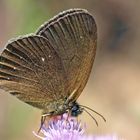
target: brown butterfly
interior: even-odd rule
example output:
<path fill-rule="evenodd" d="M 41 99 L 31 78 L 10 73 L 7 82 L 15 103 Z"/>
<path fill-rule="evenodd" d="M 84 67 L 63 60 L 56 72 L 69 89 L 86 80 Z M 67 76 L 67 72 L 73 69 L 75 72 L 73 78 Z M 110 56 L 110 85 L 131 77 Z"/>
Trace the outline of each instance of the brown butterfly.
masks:
<path fill-rule="evenodd" d="M 69 111 L 72 116 L 78 116 L 83 110 L 85 106 L 79 105 L 76 101 L 79 96 L 84 88 L 86 84 L 89 77 L 94 60 L 96 51 L 97 37 L 97 30 L 95 22 L 93 17 L 88 11 L 81 9 L 73 9 L 62 12 L 50 20 L 40 27 L 38 31 L 34 34 L 20 37 L 12 40 L 8 43 L 3 51 L 0 56 L 0 88 L 8 92 L 24 102 L 43 110 L 43 116 L 50 116 L 50 117 L 62 114 Z M 85 108 L 89 109 L 88 107 Z"/>

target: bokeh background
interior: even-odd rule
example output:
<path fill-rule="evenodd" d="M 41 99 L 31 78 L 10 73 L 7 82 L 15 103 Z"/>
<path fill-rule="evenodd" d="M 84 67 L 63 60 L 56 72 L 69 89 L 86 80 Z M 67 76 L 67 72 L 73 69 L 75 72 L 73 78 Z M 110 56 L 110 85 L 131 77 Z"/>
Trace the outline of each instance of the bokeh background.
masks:
<path fill-rule="evenodd" d="M 93 114 L 97 119 L 99 123 L 99 127 L 97 127 L 92 119 L 87 115 L 83 113 L 80 117 L 80 119 L 87 124 L 87 133 L 96 135 L 116 134 L 128 140 L 140 140 L 140 14 L 140 1 L 134 0 L 86 0 L 14 0 L 0 0 L 0 50 L 2 50 L 7 41 L 11 38 L 30 33 L 35 32 L 41 24 L 58 13 L 64 10 L 77 7 L 86 9 L 93 14 L 97 24 L 98 30 L 98 47 L 95 62 L 88 83 L 79 99 L 79 103 L 89 106 L 102 114 L 107 120 L 106 124 L 97 116 Z M 0 140 L 38 140 L 33 136 L 32 131 L 37 131 L 39 127 L 40 121 L 41 111 L 26 104 L 18 100 L 14 97 L 0 90 Z"/>

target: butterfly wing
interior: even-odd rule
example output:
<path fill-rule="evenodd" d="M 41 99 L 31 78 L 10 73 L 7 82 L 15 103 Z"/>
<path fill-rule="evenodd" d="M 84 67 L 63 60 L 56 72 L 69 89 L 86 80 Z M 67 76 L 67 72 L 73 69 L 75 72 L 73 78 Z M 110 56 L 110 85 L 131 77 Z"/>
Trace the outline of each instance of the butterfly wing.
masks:
<path fill-rule="evenodd" d="M 79 96 L 84 88 L 87 82 L 93 63 L 95 56 L 96 50 L 97 34 L 97 30 L 95 22 L 92 16 L 86 10 L 78 9 L 73 9 L 61 13 L 57 16 L 52 19 L 48 22 L 41 26 L 37 32 L 37 34 L 42 36 L 48 39 L 49 41 L 55 49 L 57 53 L 61 58 L 64 68 L 64 70 L 67 76 L 67 81 L 69 85 L 68 90 L 68 92 L 65 92 L 66 96 L 70 98 L 70 100 L 76 100 Z"/>
<path fill-rule="evenodd" d="M 44 106 L 54 100 L 60 99 L 61 97 L 61 93 L 66 91 L 65 86 L 66 88 L 66 79 L 62 63 L 60 58 L 57 54 L 53 47 L 52 47 L 48 41 L 48 40 L 43 37 L 35 35 L 31 35 L 27 37 L 22 37 L 14 40 L 7 44 L 5 48 L 0 56 L 0 88 L 5 90 L 16 96 L 16 97 L 25 102 L 41 109 L 44 109 Z"/>

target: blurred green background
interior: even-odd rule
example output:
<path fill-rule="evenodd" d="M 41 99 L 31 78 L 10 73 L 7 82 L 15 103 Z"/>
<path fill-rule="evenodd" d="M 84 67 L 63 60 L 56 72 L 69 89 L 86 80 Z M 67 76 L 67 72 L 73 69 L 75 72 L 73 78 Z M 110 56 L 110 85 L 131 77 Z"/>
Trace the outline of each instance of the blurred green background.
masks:
<path fill-rule="evenodd" d="M 14 37 L 34 32 L 38 29 L 38 27 L 50 18 L 62 11 L 71 8 L 84 8 L 93 14 L 97 24 L 98 30 L 98 47 L 95 62 L 88 83 L 79 99 L 79 103 L 86 105 L 94 109 L 104 115 L 108 122 L 104 123 L 97 115 L 96 117 L 99 123 L 99 127 L 97 127 L 91 118 L 87 115 L 83 113 L 80 117 L 81 120 L 87 124 L 87 133 L 92 134 L 116 134 L 128 140 L 140 140 L 140 15 L 139 17 L 140 9 L 140 1 L 134 0 L 101 0 L 103 1 L 95 0 L 24 0 L 0 0 L 0 49 L 2 50 L 8 40 Z M 35 136 L 33 136 L 32 131 L 37 131 L 40 123 L 41 111 L 26 104 L 18 100 L 14 97 L 0 90 L 0 140 L 36 140 Z"/>

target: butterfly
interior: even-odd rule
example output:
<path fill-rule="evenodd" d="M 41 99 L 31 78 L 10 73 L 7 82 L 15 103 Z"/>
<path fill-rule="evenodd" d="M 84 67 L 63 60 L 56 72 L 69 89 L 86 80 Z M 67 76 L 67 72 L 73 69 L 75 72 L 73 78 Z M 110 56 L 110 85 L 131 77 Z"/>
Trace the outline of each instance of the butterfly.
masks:
<path fill-rule="evenodd" d="M 83 107 L 77 103 L 77 99 L 83 90 L 88 80 L 91 71 L 95 56 L 96 52 L 97 40 L 97 29 L 95 21 L 93 17 L 87 10 L 81 9 L 71 9 L 60 13 L 56 16 L 44 24 L 33 34 L 18 37 L 18 38 L 10 40 L 2 52 L 0 56 L 0 88 L 6 91 L 15 96 L 22 101 L 28 104 L 43 110 L 42 116 L 55 116 L 70 112 L 71 116 L 77 116 L 83 112 Z"/>

